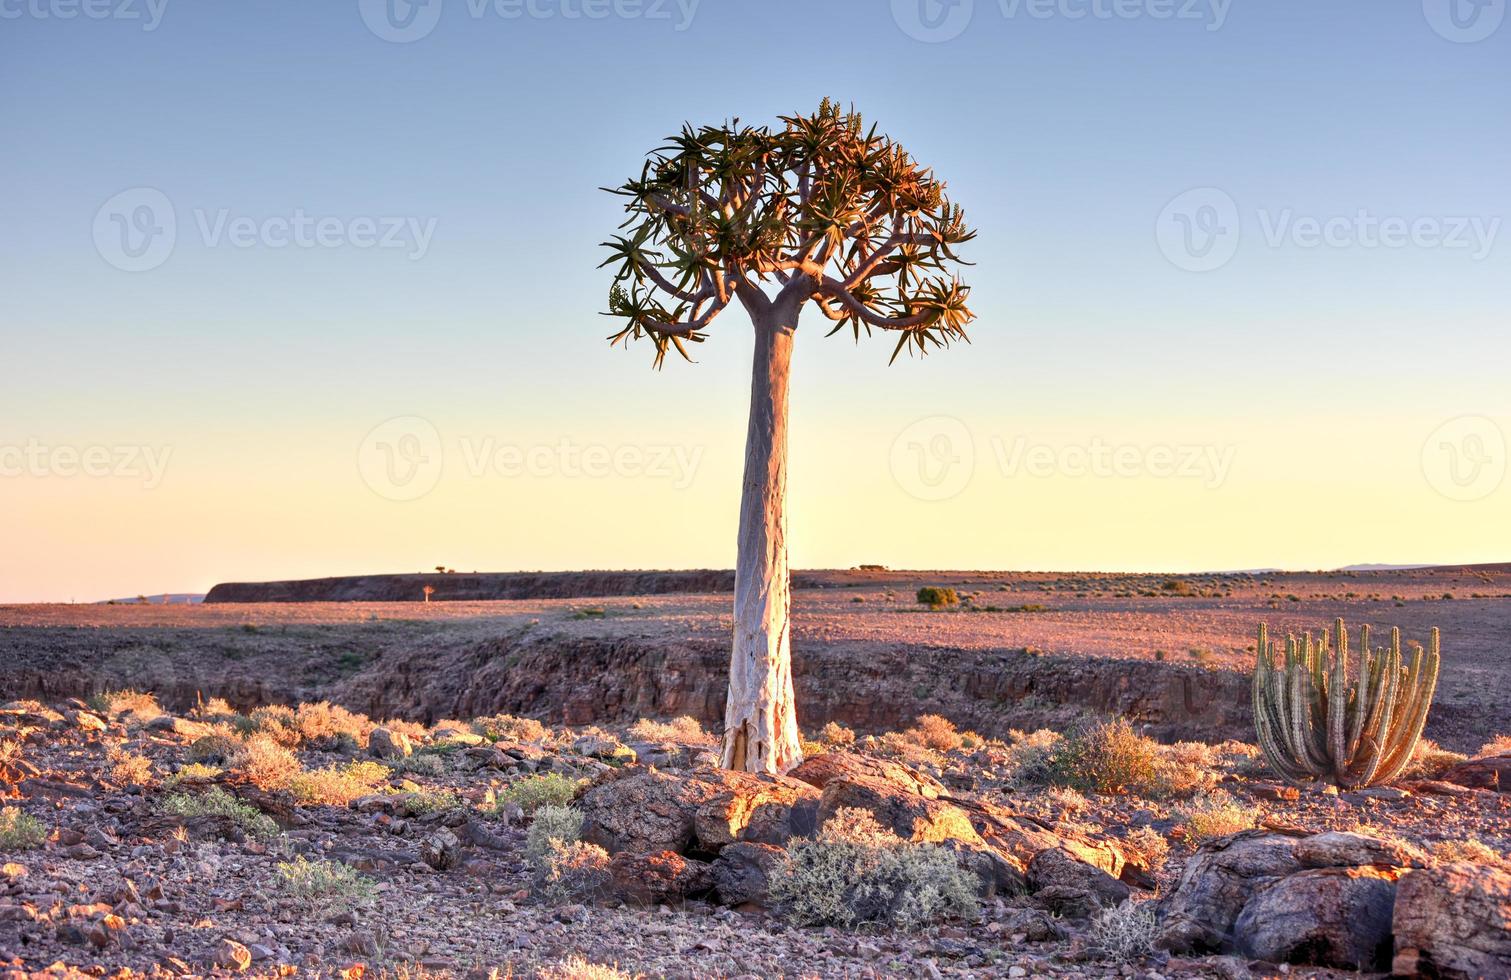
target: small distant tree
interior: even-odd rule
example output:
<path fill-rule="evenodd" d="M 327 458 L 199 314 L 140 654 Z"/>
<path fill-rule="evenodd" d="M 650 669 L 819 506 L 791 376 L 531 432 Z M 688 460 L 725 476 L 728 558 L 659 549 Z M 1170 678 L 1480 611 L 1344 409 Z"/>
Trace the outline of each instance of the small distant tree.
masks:
<path fill-rule="evenodd" d="M 897 143 L 826 99 L 814 114 L 781 117 L 780 128 L 753 127 L 734 122 L 683 130 L 649 155 L 639 177 L 612 191 L 627 198 L 625 232 L 604 244 L 615 253 L 602 264 L 615 267 L 607 314 L 621 321 L 610 342 L 650 340 L 658 369 L 672 349 L 687 359 L 687 344 L 703 341 L 711 321 L 737 300 L 755 327 L 755 354 L 738 536 L 733 643 L 722 755 L 725 767 L 760 772 L 784 772 L 802 760 L 791 673 L 786 497 L 789 369 L 800 312 L 810 307 L 857 338 L 876 329 L 897 334 L 892 356 L 966 339 L 968 289 L 954 277 L 955 247 L 973 238 L 961 210 L 947 199 L 944 185 Z"/>
<path fill-rule="evenodd" d="M 434 586 L 426 584 L 423 588 L 424 602 L 429 603 L 436 590 Z"/>

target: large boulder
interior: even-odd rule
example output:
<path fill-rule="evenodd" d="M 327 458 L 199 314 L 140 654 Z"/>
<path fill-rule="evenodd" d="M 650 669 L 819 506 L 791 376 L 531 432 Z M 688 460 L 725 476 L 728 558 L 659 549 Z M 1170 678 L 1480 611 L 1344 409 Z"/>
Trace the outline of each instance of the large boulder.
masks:
<path fill-rule="evenodd" d="M 1062 849 L 1053 848 L 1040 852 L 1029 864 L 1027 870 L 1027 884 L 1037 904 L 1055 913 L 1072 918 L 1087 918 L 1106 907 L 1115 906 L 1128 899 L 1131 893 L 1129 886 L 1097 868 L 1083 862 Z"/>
<path fill-rule="evenodd" d="M 811 831 L 818 806 L 818 791 L 807 784 L 789 778 L 706 768 L 679 775 L 633 765 L 610 773 L 587 790 L 576 804 L 584 815 L 583 838 L 613 853 L 700 852 L 712 855 L 740 839 L 758 839 L 768 843 L 781 843 L 791 836 Z"/>
<path fill-rule="evenodd" d="M 1110 838 L 1092 838 L 1068 827 L 1052 825 L 1029 815 L 1014 812 L 984 800 L 969 801 L 951 798 L 947 801 L 966 812 L 975 830 L 988 846 L 1025 872 L 1030 862 L 1043 851 L 1053 848 L 1065 850 L 1077 859 L 1129 884 L 1141 888 L 1152 888 L 1155 883 L 1151 869 L 1123 851 L 1117 841 Z"/>
<path fill-rule="evenodd" d="M 1395 940 L 1394 972 L 1398 975 L 1452 978 L 1511 978 L 1511 873 L 1496 868 L 1465 863 L 1453 863 L 1407 873 L 1398 882 L 1393 921 Z"/>
<path fill-rule="evenodd" d="M 826 782 L 818 807 L 818 823 L 823 825 L 841 809 L 858 808 L 871 812 L 879 824 L 903 839 L 919 843 L 953 841 L 981 847 L 986 846 L 964 810 L 949 803 L 912 792 L 886 780 L 860 775 L 834 776 Z"/>
<path fill-rule="evenodd" d="M 1296 837 L 1251 829 L 1203 844 L 1187 862 L 1176 889 L 1164 903 L 1162 928 L 1156 943 L 1174 953 L 1225 951 L 1233 946 L 1233 926 L 1251 897 L 1260 887 L 1302 870 L 1294 853 Z"/>
<path fill-rule="evenodd" d="M 369 736 L 368 751 L 371 756 L 382 759 L 394 759 L 405 758 L 413 754 L 413 745 L 407 734 L 402 731 L 378 726 L 372 730 Z"/>
<path fill-rule="evenodd" d="M 891 760 L 845 752 L 834 752 L 809 757 L 787 775 L 823 790 L 832 779 L 860 777 L 889 783 L 901 790 L 931 799 L 936 799 L 946 794 L 945 788 L 934 778 Z"/>
<path fill-rule="evenodd" d="M 1404 841 L 1390 840 L 1355 832 L 1331 831 L 1313 835 L 1295 843 L 1294 856 L 1304 867 L 1315 868 L 1354 867 L 1362 865 L 1382 865 L 1392 867 L 1425 867 L 1429 863 L 1426 853 Z"/>
<path fill-rule="evenodd" d="M 688 860 L 675 852 L 639 853 L 623 851 L 611 857 L 608 867 L 614 895 L 628 904 L 645 906 L 678 902 L 692 896 L 707 892 L 713 885 L 713 872 L 707 863 Z"/>
<path fill-rule="evenodd" d="M 719 900 L 726 905 L 750 905 L 765 907 L 769 904 L 769 891 L 770 879 L 785 855 L 784 849 L 772 845 L 752 842 L 737 842 L 723 849 L 712 865 L 713 881 Z"/>
<path fill-rule="evenodd" d="M 1477 789 L 1482 789 L 1511 794 L 1511 754 L 1472 759 L 1457 765 L 1441 774 L 1440 779 L 1447 782 Z"/>
<path fill-rule="evenodd" d="M 1251 958 L 1280 963 L 1308 964 L 1366 971 L 1387 968 L 1390 958 L 1392 913 L 1396 897 L 1395 871 L 1372 866 L 1358 867 L 1327 867 L 1310 869 L 1282 878 L 1255 891 L 1233 924 L 1237 948 Z"/>

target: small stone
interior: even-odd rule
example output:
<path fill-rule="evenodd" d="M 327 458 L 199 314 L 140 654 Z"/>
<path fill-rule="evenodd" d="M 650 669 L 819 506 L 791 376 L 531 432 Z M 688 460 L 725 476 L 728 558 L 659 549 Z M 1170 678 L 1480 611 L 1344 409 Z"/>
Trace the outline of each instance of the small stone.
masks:
<path fill-rule="evenodd" d="M 246 946 L 229 938 L 223 938 L 214 953 L 213 962 L 215 966 L 240 972 L 249 968 L 252 961 L 252 954 Z"/>
<path fill-rule="evenodd" d="M 456 835 L 450 830 L 444 827 L 439 829 L 425 839 L 420 846 L 420 856 L 425 863 L 437 871 L 448 870 L 457 866 L 461 859 L 461 844 Z"/>
<path fill-rule="evenodd" d="M 405 733 L 383 727 L 377 727 L 372 730 L 369 737 L 368 751 L 373 757 L 386 759 L 405 758 L 411 756 L 413 752 L 412 742 Z"/>

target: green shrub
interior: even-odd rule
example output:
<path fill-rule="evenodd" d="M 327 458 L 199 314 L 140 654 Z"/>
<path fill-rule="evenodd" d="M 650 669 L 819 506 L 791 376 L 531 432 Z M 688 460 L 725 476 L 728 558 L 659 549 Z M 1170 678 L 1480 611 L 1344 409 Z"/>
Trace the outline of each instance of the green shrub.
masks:
<path fill-rule="evenodd" d="M 920 604 L 936 610 L 958 605 L 960 601 L 958 593 L 952 588 L 932 586 L 927 586 L 919 589 L 916 595 L 916 600 Z"/>
<path fill-rule="evenodd" d="M 611 881 L 611 876 L 608 870 L 609 856 L 604 849 L 596 845 L 575 840 L 569 841 L 553 838 L 547 842 L 545 851 L 536 862 L 534 880 L 536 893 L 545 901 L 556 904 L 572 901 L 591 901 L 605 893 Z"/>
<path fill-rule="evenodd" d="M 287 897 L 322 909 L 343 910 L 375 895 L 375 882 L 346 864 L 324 860 L 310 861 L 300 855 L 291 862 L 279 863 L 275 869 L 280 892 Z"/>
<path fill-rule="evenodd" d="M 550 851 L 552 842 L 569 843 L 580 840 L 584 814 L 574 808 L 549 804 L 545 804 L 538 809 L 526 834 L 525 855 L 527 862 L 538 868 Z"/>
<path fill-rule="evenodd" d="M 255 808 L 237 799 L 219 787 L 213 787 L 202 794 L 174 793 L 163 798 L 159 805 L 160 812 L 186 820 L 198 817 L 226 817 L 231 819 L 248 835 L 258 837 L 272 837 L 278 834 L 279 828 L 273 820 Z"/>
<path fill-rule="evenodd" d="M 1159 747 L 1154 741 L 1138 734 L 1126 720 L 1122 718 L 1088 727 L 1072 733 L 1055 753 L 1050 763 L 1053 780 L 1078 789 L 1106 793 L 1147 791 L 1152 786 L 1159 762 Z"/>
<path fill-rule="evenodd" d="M 770 895 L 785 917 L 799 925 L 836 925 L 847 929 L 866 924 L 881 924 L 910 931 L 945 919 L 975 914 L 978 909 L 975 877 L 960 868 L 952 851 L 935 844 L 911 844 L 882 829 L 868 811 L 850 808 L 841 810 L 822 827 L 816 838 L 794 842 L 771 878 Z"/>
<path fill-rule="evenodd" d="M 571 802 L 580 786 L 580 781 L 555 773 L 548 773 L 531 776 L 511 784 L 498 795 L 497 806 L 501 807 L 509 803 L 517 804 L 525 814 L 531 814 L 543 806 L 550 805 L 561 807 Z"/>
<path fill-rule="evenodd" d="M 1009 782 L 1018 787 L 1039 785 L 1049 782 L 1053 775 L 1052 763 L 1055 755 L 1063 745 L 1064 738 L 1060 733 L 1047 729 L 1040 729 L 1032 733 L 1013 732 L 1009 735 L 1014 739 L 1006 750 L 1004 764 Z"/>
<path fill-rule="evenodd" d="M 187 781 L 205 781 L 212 780 L 222 775 L 223 770 L 217 767 L 199 763 L 187 763 L 164 781 L 164 786 L 171 789 Z"/>
<path fill-rule="evenodd" d="M 539 742 L 551 740 L 552 732 L 537 720 L 517 717 L 505 714 L 477 718 L 472 723 L 473 731 L 491 741 Z"/>
<path fill-rule="evenodd" d="M 414 816 L 421 816 L 454 809 L 462 805 L 462 799 L 451 791 L 442 789 L 424 789 L 409 796 L 404 805 L 405 812 Z"/>
<path fill-rule="evenodd" d="M 217 764 L 231 763 L 243 749 L 244 743 L 240 737 L 221 732 L 204 735 L 192 742 L 187 751 L 187 757 L 190 761 Z"/>
<path fill-rule="evenodd" d="M 40 820 L 13 806 L 0 809 L 0 851 L 14 851 L 30 849 L 40 846 L 47 836 L 47 828 Z"/>
<path fill-rule="evenodd" d="M 447 768 L 443 752 L 415 753 L 410 756 L 388 760 L 386 764 L 394 773 L 409 773 L 435 777 L 444 775 Z"/>

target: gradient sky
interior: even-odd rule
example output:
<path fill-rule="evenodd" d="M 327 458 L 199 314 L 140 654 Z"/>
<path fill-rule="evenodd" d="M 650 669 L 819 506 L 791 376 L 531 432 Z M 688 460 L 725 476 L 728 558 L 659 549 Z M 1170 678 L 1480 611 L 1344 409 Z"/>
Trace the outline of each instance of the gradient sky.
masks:
<path fill-rule="evenodd" d="M 619 203 L 596 188 L 622 181 L 681 122 L 767 121 L 830 97 L 853 105 L 936 169 L 981 235 L 970 248 L 974 344 L 886 367 L 891 343 L 823 337 L 827 321 L 807 315 L 796 349 L 790 506 L 793 565 L 1174 570 L 1511 560 L 1511 482 L 1504 480 L 1511 401 L 1511 124 L 1511 34 L 1503 0 L 1450 12 L 1447 1 L 1004 0 L 925 10 L 957 37 L 929 40 L 916 1 L 550 0 L 436 0 L 414 12 L 426 36 L 394 42 L 382 4 L 93 0 L 94 19 L 69 0 L 0 0 L 0 365 L 0 601 L 93 600 L 246 580 L 451 567 L 484 570 L 731 566 L 752 339 L 742 311 L 726 311 L 694 363 L 652 372 L 647 348 L 610 349 L 599 244 L 619 224 Z M 174 248 L 154 269 L 124 272 L 119 233 L 147 200 L 170 203 Z M 238 245 L 222 223 L 296 217 L 328 220 L 330 245 L 274 247 L 278 229 Z M 365 222 L 431 229 L 424 247 L 356 247 Z M 1378 223 L 1415 228 L 1415 241 L 1371 248 Z M 1308 225 L 1344 217 L 1318 245 Z"/>

